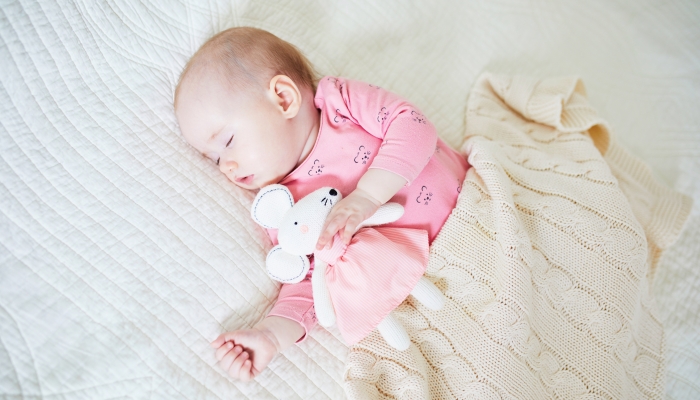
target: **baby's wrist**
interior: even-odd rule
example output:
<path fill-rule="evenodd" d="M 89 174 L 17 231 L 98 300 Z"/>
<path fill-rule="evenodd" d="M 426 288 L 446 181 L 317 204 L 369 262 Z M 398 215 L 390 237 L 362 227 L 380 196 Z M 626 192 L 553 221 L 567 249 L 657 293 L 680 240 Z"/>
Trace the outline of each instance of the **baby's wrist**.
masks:
<path fill-rule="evenodd" d="M 357 185 L 356 189 L 369 196 L 381 205 L 390 200 L 407 182 L 405 178 L 392 172 L 383 169 L 369 168 L 359 181 Z"/>
<path fill-rule="evenodd" d="M 376 198 L 375 196 L 363 189 L 358 187 L 353 192 L 353 194 L 357 195 L 373 203 L 376 207 L 380 207 L 383 203 L 384 204 L 381 200 Z"/>
<path fill-rule="evenodd" d="M 277 353 L 281 352 L 281 345 L 275 333 L 268 327 L 263 327 L 259 329 L 263 335 L 264 334 L 269 341 L 273 344 L 275 348 Z"/>
<path fill-rule="evenodd" d="M 261 331 L 270 341 L 275 347 L 278 353 L 285 350 L 300 339 L 305 334 L 305 329 L 298 323 L 287 318 L 275 316 L 268 316 L 258 323 L 255 328 Z"/>

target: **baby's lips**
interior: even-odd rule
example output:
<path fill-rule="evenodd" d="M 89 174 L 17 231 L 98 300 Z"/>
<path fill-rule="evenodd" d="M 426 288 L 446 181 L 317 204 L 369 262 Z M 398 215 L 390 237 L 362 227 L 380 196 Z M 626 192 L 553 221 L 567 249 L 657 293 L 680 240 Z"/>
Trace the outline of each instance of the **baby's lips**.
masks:
<path fill-rule="evenodd" d="M 236 178 L 235 181 L 241 183 L 246 184 L 250 184 L 253 180 L 254 179 L 254 175 L 248 175 L 238 178 Z"/>

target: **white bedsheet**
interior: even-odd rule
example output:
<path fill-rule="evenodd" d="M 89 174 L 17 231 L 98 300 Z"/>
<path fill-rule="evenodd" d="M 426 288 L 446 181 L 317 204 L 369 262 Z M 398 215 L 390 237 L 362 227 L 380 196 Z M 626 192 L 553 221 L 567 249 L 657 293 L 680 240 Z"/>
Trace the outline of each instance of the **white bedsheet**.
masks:
<path fill-rule="evenodd" d="M 670 399 L 700 398 L 700 268 L 700 44 L 700 4 L 696 1 L 467 1 L 408 2 L 259 0 L 255 1 L 0 1 L 0 398 L 113 398 L 342 398 L 345 347 L 335 333 L 316 328 L 305 342 L 286 351 L 253 383 L 230 382 L 220 371 L 208 343 L 223 330 L 251 326 L 267 313 L 279 288 L 266 277 L 262 265 L 269 242 L 247 215 L 252 196 L 226 182 L 216 169 L 182 141 L 170 106 L 174 85 L 186 60 L 207 37 L 230 26 L 250 25 L 266 29 L 299 46 L 322 74 L 335 74 L 371 82 L 406 96 L 420 107 L 450 144 L 457 146 L 464 131 L 465 100 L 476 77 L 485 70 L 541 76 L 577 74 L 583 78 L 592 104 L 630 151 L 645 160 L 664 183 L 696 199 L 692 215 L 681 238 L 663 258 L 656 274 L 655 293 L 667 332 L 667 392 Z"/>

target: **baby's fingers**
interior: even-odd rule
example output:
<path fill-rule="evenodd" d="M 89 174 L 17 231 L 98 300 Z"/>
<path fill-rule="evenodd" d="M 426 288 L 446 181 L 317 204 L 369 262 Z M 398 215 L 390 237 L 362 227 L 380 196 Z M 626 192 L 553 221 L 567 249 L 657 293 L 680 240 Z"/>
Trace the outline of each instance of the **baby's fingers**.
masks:
<path fill-rule="evenodd" d="M 242 369 L 244 368 L 244 364 L 249 363 L 246 365 L 250 365 L 249 352 L 241 352 L 235 359 L 231 364 L 228 370 L 229 376 L 239 380 L 243 380 L 245 376 L 249 376 L 249 371 L 245 373 Z"/>
<path fill-rule="evenodd" d="M 235 346 L 234 348 L 227 351 L 223 353 L 223 354 L 219 360 L 220 365 L 223 369 L 228 371 L 236 358 L 244 351 L 240 346 Z M 219 355 L 217 350 L 217 359 Z"/>
<path fill-rule="evenodd" d="M 317 242 L 316 250 L 322 250 L 324 246 L 330 242 L 333 237 L 340 229 L 344 221 L 341 221 L 341 217 L 333 217 L 327 224 L 322 231 L 322 233 Z"/>
<path fill-rule="evenodd" d="M 224 356 L 230 351 L 233 349 L 234 345 L 232 342 L 226 342 L 220 346 L 216 351 L 216 356 L 217 360 L 221 361 Z"/>
<path fill-rule="evenodd" d="M 225 342 L 229 341 L 236 342 L 236 338 L 240 336 L 238 331 L 230 331 L 219 335 L 214 341 L 212 341 L 210 345 L 214 348 L 218 348 L 222 346 Z"/>
<path fill-rule="evenodd" d="M 220 347 L 224 344 L 226 340 L 225 338 L 225 334 L 220 334 L 215 340 L 210 343 L 211 347 L 215 348 L 219 348 Z"/>
<path fill-rule="evenodd" d="M 252 365 L 252 363 L 250 359 L 246 359 L 243 363 L 240 369 L 239 378 L 241 381 L 246 382 L 250 380 L 254 377 Z"/>
<path fill-rule="evenodd" d="M 356 214 L 347 219 L 343 232 L 342 237 L 344 244 L 349 244 L 349 243 L 357 228 L 362 221 Z"/>

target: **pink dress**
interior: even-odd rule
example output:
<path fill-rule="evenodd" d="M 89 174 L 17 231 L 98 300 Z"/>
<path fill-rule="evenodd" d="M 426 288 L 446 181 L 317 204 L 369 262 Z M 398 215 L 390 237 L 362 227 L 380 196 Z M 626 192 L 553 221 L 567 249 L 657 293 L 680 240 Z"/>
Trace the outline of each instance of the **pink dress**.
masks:
<path fill-rule="evenodd" d="M 468 165 L 464 158 L 438 138 L 434 127 L 415 107 L 397 95 L 370 84 L 333 77 L 324 77 L 319 83 L 314 101 L 321 114 L 320 127 L 315 145 L 307 159 L 280 182 L 289 188 L 296 201 L 322 186 L 331 186 L 339 190 L 343 196 L 349 195 L 356 187 L 358 181 L 369 168 L 385 169 L 406 178 L 407 184 L 390 201 L 402 204 L 405 211 L 400 219 L 383 227 L 413 228 L 427 231 L 428 241 L 434 240 L 456 203 Z M 269 314 L 288 318 L 298 322 L 308 331 L 316 324 L 310 274 L 300 283 L 283 285 L 275 305 Z M 365 296 L 356 299 L 358 304 L 371 308 L 374 300 Z M 267 230 L 273 242 L 277 243 L 277 230 Z"/>
<path fill-rule="evenodd" d="M 348 345 L 352 345 L 365 337 L 394 309 L 407 297 L 423 275 L 427 266 L 428 258 L 428 236 L 426 230 L 380 226 L 360 229 L 352 238 L 349 244 L 345 245 L 337 234 L 331 248 L 317 252 L 315 257 L 327 263 L 326 281 L 336 317 L 337 327 Z"/>

